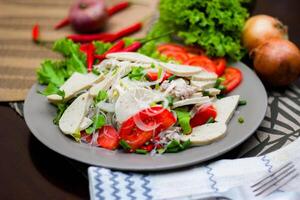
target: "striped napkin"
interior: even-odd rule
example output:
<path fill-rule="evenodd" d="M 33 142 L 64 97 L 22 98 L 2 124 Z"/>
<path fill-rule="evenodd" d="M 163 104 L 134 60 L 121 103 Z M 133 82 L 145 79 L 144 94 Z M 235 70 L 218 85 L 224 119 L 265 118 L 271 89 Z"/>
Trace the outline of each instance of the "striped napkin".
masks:
<path fill-rule="evenodd" d="M 209 192 L 219 192 L 224 191 L 232 187 L 244 184 L 250 184 L 265 174 L 270 173 L 277 168 L 291 160 L 300 171 L 300 138 L 289 144 L 289 145 L 274 152 L 258 157 L 247 158 L 231 160 L 222 160 L 206 165 L 202 165 L 190 168 L 175 171 L 146 174 L 116 171 L 104 168 L 94 167 L 89 167 L 88 171 L 90 192 L 90 196 L 92 200 L 98 200 L 103 199 L 107 200 L 122 199 L 136 199 L 140 200 L 145 199 L 161 199 L 178 197 Z M 291 182 L 280 189 L 275 193 L 280 193 L 286 191 L 300 192 L 300 177 L 298 176 Z"/>

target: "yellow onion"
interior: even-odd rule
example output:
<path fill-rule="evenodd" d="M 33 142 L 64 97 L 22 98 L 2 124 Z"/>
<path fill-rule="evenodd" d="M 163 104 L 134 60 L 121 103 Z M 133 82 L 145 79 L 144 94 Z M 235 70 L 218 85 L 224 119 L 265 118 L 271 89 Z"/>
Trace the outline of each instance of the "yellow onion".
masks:
<path fill-rule="evenodd" d="M 287 40 L 283 39 L 274 38 L 265 41 L 265 42 L 252 51 L 251 55 L 254 61 L 254 68 L 257 73 L 262 79 L 266 84 L 273 86 L 284 86 L 290 84 L 298 78 L 300 74 L 300 52 L 297 46 L 291 42 Z"/>
<path fill-rule="evenodd" d="M 242 36 L 243 45 L 249 50 L 249 52 L 258 46 L 266 40 L 272 38 L 288 38 L 287 33 L 287 27 L 284 25 L 277 19 L 267 15 L 257 15 L 248 19 L 246 23 L 245 24 Z"/>

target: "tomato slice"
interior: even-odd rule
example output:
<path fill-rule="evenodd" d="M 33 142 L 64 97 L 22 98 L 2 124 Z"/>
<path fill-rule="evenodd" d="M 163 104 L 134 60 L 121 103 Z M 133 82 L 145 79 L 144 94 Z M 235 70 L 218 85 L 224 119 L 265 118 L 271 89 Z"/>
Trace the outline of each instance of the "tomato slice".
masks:
<path fill-rule="evenodd" d="M 183 63 L 189 59 L 189 57 L 187 53 L 186 52 L 178 51 L 169 51 L 171 50 L 167 51 L 168 50 L 161 52 L 161 54 L 166 56 L 168 58 L 174 59 L 174 60 L 179 62 L 182 63 Z"/>
<path fill-rule="evenodd" d="M 222 92 L 226 94 L 232 91 L 241 83 L 242 79 L 242 74 L 240 70 L 236 68 L 232 67 L 227 67 L 225 70 L 223 77 L 225 78 L 225 80 L 222 84 L 227 88 Z"/>
<path fill-rule="evenodd" d="M 107 125 L 106 125 L 99 129 L 98 135 L 97 142 L 99 146 L 104 148 L 106 149 L 113 150 L 117 148 L 119 144 L 119 135 L 115 128 L 111 126 Z"/>
<path fill-rule="evenodd" d="M 214 62 L 216 66 L 216 74 L 219 76 L 223 75 L 227 64 L 225 59 L 223 58 L 218 58 L 214 60 Z"/>
<path fill-rule="evenodd" d="M 168 43 L 167 44 L 163 44 L 158 46 L 157 50 L 161 53 L 165 51 L 171 51 L 182 52 L 186 52 L 186 49 L 182 46 L 176 44 L 172 44 Z"/>
<path fill-rule="evenodd" d="M 147 76 L 148 80 L 152 81 L 156 81 L 158 77 L 158 73 L 156 72 L 149 72 L 151 71 L 147 72 Z M 172 74 L 168 72 L 167 71 L 164 75 L 163 80 L 162 81 L 166 80 L 172 76 Z"/>
<path fill-rule="evenodd" d="M 156 106 L 141 111 L 122 123 L 119 134 L 121 139 L 124 139 L 131 147 L 134 150 L 139 148 L 147 142 L 151 140 L 154 136 L 172 126 L 176 121 L 176 119 L 171 112 L 161 106 Z M 137 126 L 137 123 L 142 123 L 145 127 L 144 131 Z M 139 122 L 136 121 L 138 118 Z"/>
<path fill-rule="evenodd" d="M 149 143 L 151 144 L 141 146 L 140 149 L 146 150 L 147 152 L 151 152 L 154 148 L 155 147 L 153 143 Z"/>
<path fill-rule="evenodd" d="M 214 119 L 215 119 L 217 115 L 217 111 L 216 110 L 213 106 L 214 105 L 208 104 L 204 104 L 204 105 L 200 107 L 195 115 L 190 121 L 191 128 L 192 127 L 194 127 L 202 125 L 206 123 L 212 117 Z"/>
<path fill-rule="evenodd" d="M 198 66 L 204 69 L 209 72 L 213 72 L 216 73 L 216 66 L 214 62 L 212 60 L 205 56 L 196 56 L 194 57 L 193 57 L 189 59 L 185 62 L 184 63 L 185 65 Z"/>

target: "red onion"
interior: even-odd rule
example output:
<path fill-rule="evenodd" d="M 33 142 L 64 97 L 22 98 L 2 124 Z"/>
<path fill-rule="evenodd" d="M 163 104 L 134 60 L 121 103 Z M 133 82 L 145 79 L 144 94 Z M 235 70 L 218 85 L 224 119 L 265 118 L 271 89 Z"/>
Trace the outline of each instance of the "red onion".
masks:
<path fill-rule="evenodd" d="M 77 32 L 86 33 L 90 33 L 100 31 L 105 25 L 108 18 L 108 15 L 106 7 L 105 2 L 104 0 L 78 0 L 71 8 L 69 14 L 69 19 L 72 26 Z"/>

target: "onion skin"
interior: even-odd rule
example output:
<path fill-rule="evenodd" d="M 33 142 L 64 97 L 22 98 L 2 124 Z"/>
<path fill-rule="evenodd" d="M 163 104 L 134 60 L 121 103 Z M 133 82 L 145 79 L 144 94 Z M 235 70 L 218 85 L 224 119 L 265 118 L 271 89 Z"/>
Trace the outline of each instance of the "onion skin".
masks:
<path fill-rule="evenodd" d="M 69 19 L 72 26 L 75 31 L 82 33 L 91 33 L 99 31 L 104 28 L 105 25 L 108 18 L 108 15 L 106 7 L 104 0 L 79 0 L 70 8 L 69 15 Z"/>
<path fill-rule="evenodd" d="M 285 86 L 293 82 L 299 77 L 300 73 L 300 52 L 297 46 L 291 42 L 287 40 L 281 39 L 277 39 L 273 38 L 266 41 L 254 50 L 251 55 L 254 60 L 254 68 L 257 73 L 267 85 L 274 86 Z"/>
<path fill-rule="evenodd" d="M 287 27 L 284 25 L 277 19 L 267 15 L 257 15 L 248 19 L 245 24 L 242 36 L 242 41 L 244 46 L 250 51 L 257 47 L 266 40 L 268 39 L 275 38 L 287 39 L 288 38 L 287 31 Z"/>

